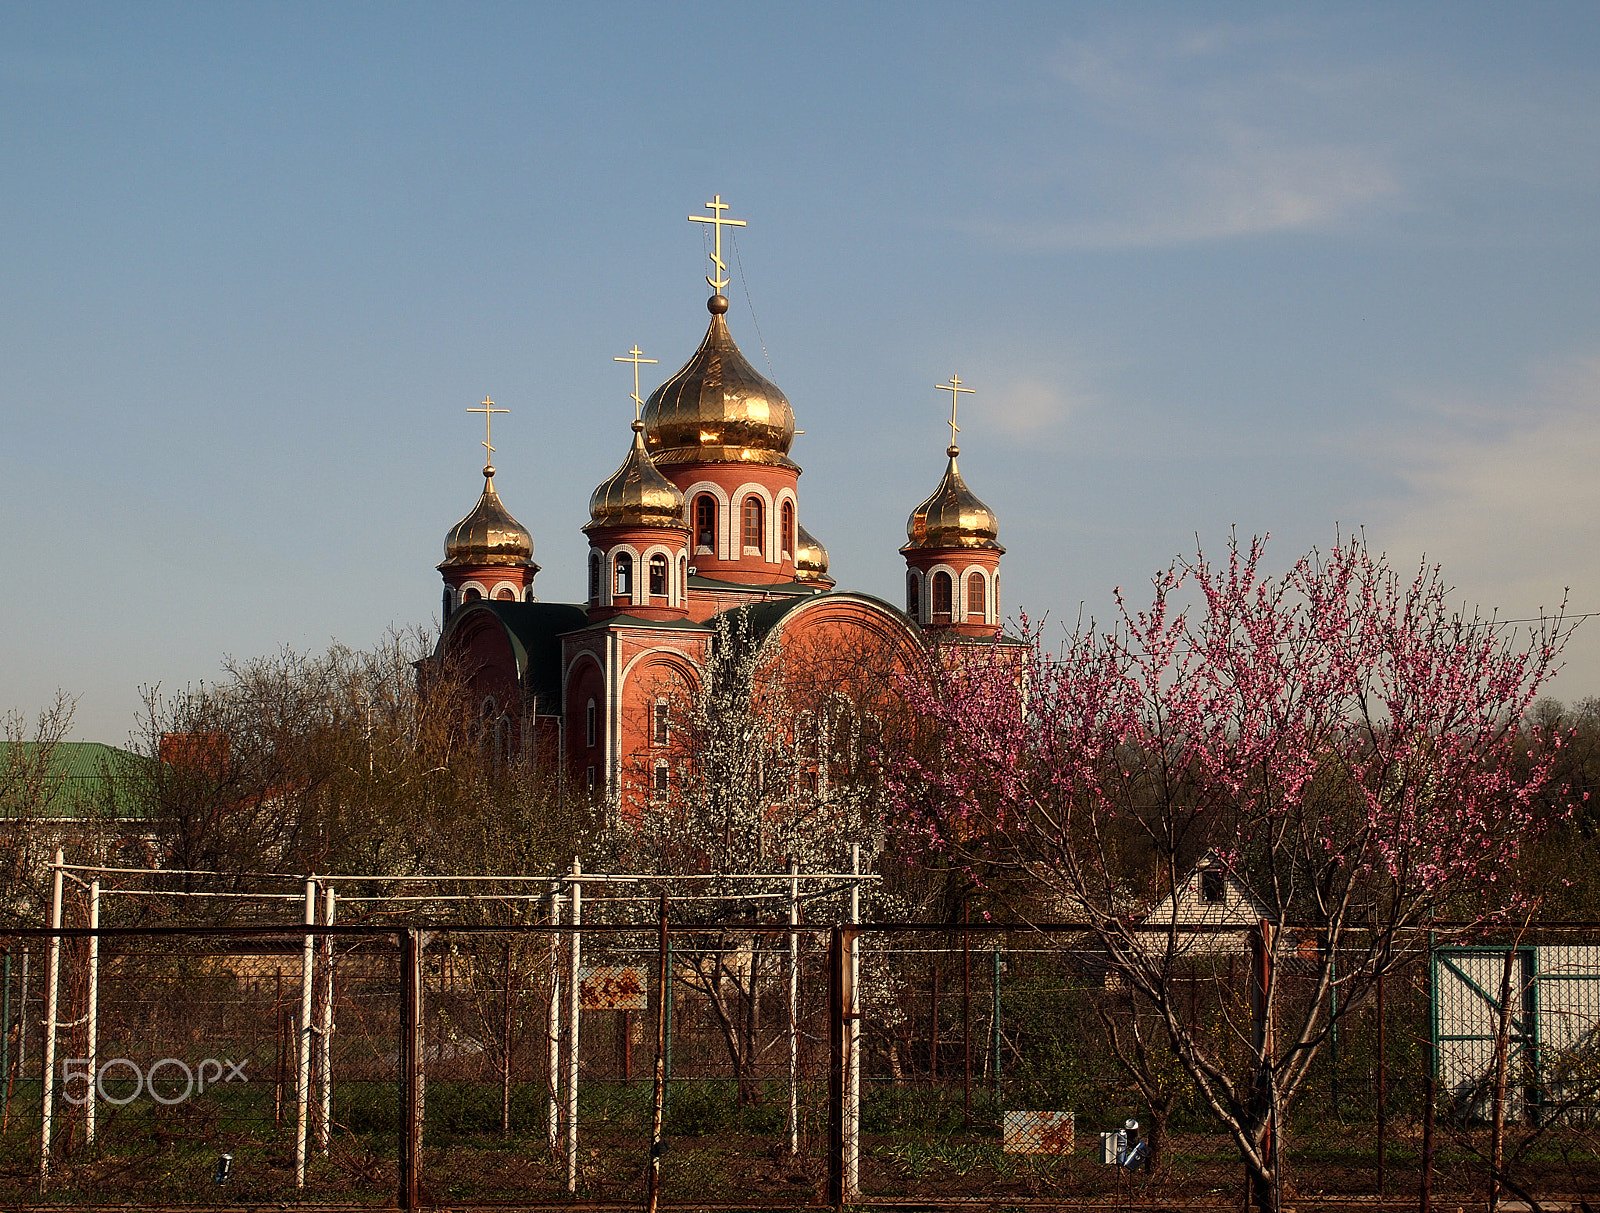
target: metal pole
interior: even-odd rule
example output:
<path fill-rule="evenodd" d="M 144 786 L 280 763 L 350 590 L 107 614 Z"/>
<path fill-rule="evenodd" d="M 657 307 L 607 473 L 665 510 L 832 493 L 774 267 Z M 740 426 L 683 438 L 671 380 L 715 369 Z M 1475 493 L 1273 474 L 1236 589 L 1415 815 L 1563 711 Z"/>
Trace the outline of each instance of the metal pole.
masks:
<path fill-rule="evenodd" d="M 788 1129 L 788 1151 L 791 1156 L 799 1153 L 799 1047 L 798 1024 L 799 974 L 799 936 L 796 929 L 799 923 L 798 863 L 792 856 L 788 858 L 789 888 L 789 924 L 791 929 L 788 936 L 789 987 L 788 994 L 789 1094 Z"/>
<path fill-rule="evenodd" d="M 319 1080 L 321 1101 L 318 1140 L 320 1151 L 325 1158 L 330 1154 L 332 1114 L 332 1077 L 331 1050 L 332 1036 L 335 1029 L 334 1012 L 333 936 L 325 935 L 322 941 L 325 993 L 321 1019 L 319 1065 Z M 335 922 L 337 893 L 330 887 L 324 891 L 324 924 L 330 926 Z"/>
<path fill-rule="evenodd" d="M 846 1107 L 844 1147 L 844 1194 L 847 1200 L 859 1196 L 860 1049 L 859 931 L 850 931 L 848 942 L 848 1047 L 846 1055 Z M 860 924 L 860 881 L 852 881 L 850 897 L 850 922 L 853 927 Z M 860 875 L 860 843 L 851 843 L 851 869 L 853 875 Z"/>
<path fill-rule="evenodd" d="M 550 986 L 547 1035 L 547 1088 L 548 1092 L 547 1129 L 548 1146 L 553 1157 L 559 1142 L 560 1099 L 561 991 L 560 968 L 560 936 L 558 931 L 551 931 L 549 937 Z M 553 883 L 549 898 L 549 920 L 552 926 L 559 925 L 561 897 Z"/>
<path fill-rule="evenodd" d="M 0 999 L 4 1006 L 0 1010 L 0 1018 L 3 1022 L 3 1033 L 0 1037 L 0 1128 L 8 1127 L 11 1067 L 11 993 L 12 951 L 7 947 L 4 956 L 4 979 L 3 994 Z"/>
<path fill-rule="evenodd" d="M 49 1174 L 54 1098 L 54 1074 L 57 1022 L 62 913 L 64 851 L 58 847 L 53 862 L 51 928 L 56 933 L 51 936 L 47 961 L 46 994 L 47 1005 L 44 1024 L 42 1077 L 40 1179 L 41 1190 Z"/>
<path fill-rule="evenodd" d="M 1428 1065 L 1425 1093 L 1422 1144 L 1422 1166 L 1419 1187 L 1419 1213 L 1431 1213 L 1431 1192 L 1434 1160 L 1433 1143 L 1435 1123 L 1436 1081 L 1438 1066 L 1437 976 L 1436 971 L 1435 935 L 1430 930 L 1428 941 L 1429 1044 L 1427 1053 Z"/>
<path fill-rule="evenodd" d="M 831 929 L 827 954 L 829 1027 L 828 1034 L 829 1058 L 828 1082 L 829 1094 L 828 1205 L 841 1210 L 845 1200 L 845 1075 L 846 1007 L 848 974 L 843 929 L 836 926 Z"/>
<path fill-rule="evenodd" d="M 403 994 L 400 1051 L 402 1060 L 401 1085 L 402 1122 L 399 1146 L 399 1189 L 397 1202 L 400 1208 L 411 1210 L 419 1207 L 419 1187 L 423 1126 L 423 956 L 425 941 L 418 928 L 406 928 L 400 936 Z"/>
<path fill-rule="evenodd" d="M 508 938 L 504 947 L 502 1062 L 502 1132 L 505 1137 L 510 1135 L 512 1023 L 512 953 L 511 942 Z"/>
<path fill-rule="evenodd" d="M 992 951 L 991 1019 L 991 1048 L 993 1061 L 992 1078 L 997 1110 L 1001 1103 L 1001 1048 L 1002 1044 L 1001 1013 L 1002 1008 L 1001 985 L 1002 963 L 1000 949 L 996 948 Z"/>
<path fill-rule="evenodd" d="M 647 1186 L 646 1213 L 658 1213 L 660 1198 L 660 1170 L 663 1151 L 663 1120 L 666 1079 L 666 1035 L 669 970 L 668 947 L 668 894 L 663 890 L 660 899 L 658 948 L 658 964 L 656 1034 L 652 1124 L 652 1139 Z"/>
<path fill-rule="evenodd" d="M 95 1076 L 98 1072 L 98 1009 L 99 935 L 90 935 L 88 942 L 88 958 L 86 1024 L 86 1052 L 88 1067 L 89 1085 L 84 1106 L 86 1144 L 92 1145 L 96 1137 L 96 1097 Z M 97 932 L 100 925 L 100 883 L 97 877 L 90 885 L 89 927 Z"/>
<path fill-rule="evenodd" d="M 1377 1003 L 1377 1087 L 1376 1092 L 1377 1146 L 1377 1194 L 1381 1198 L 1386 1190 L 1386 1131 L 1387 1127 L 1386 1104 L 1386 1004 L 1384 975 L 1380 973 L 1377 979 L 1376 999 Z"/>
<path fill-rule="evenodd" d="M 297 1188 L 303 1188 L 305 1184 L 311 1070 L 312 1010 L 314 991 L 314 955 L 315 937 L 308 931 L 304 937 L 302 960 L 301 1005 L 297 1038 L 297 1114 L 295 1148 L 295 1183 Z M 304 923 L 308 926 L 315 925 L 317 908 L 316 895 L 317 883 L 313 877 L 305 881 Z"/>
<path fill-rule="evenodd" d="M 575 929 L 571 932 L 569 988 L 567 1089 L 566 1093 L 567 1115 L 567 1189 L 571 1194 L 577 1191 L 578 1165 L 578 1093 L 580 1050 L 580 1027 L 581 1003 L 580 994 L 581 932 L 576 929 L 581 925 L 581 862 L 575 857 L 572 863 L 570 901 L 570 922 Z"/>
<path fill-rule="evenodd" d="M 971 1123 L 972 1067 L 971 1034 L 971 963 L 970 940 L 970 915 L 968 902 L 963 898 L 963 925 L 967 928 L 963 932 L 963 1037 L 964 1129 L 970 1130 Z"/>

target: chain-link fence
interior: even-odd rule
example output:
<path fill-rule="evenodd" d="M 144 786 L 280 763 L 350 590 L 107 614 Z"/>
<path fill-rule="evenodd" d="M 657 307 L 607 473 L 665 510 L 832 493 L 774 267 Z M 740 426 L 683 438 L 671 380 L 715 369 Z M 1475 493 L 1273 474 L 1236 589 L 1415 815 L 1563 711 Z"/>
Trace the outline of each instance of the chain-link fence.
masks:
<path fill-rule="evenodd" d="M 1272 1143 L 1292 1195 L 1455 1208 L 1488 1200 L 1492 1178 L 1507 1199 L 1575 1199 L 1600 1191 L 1600 946 L 1596 933 L 1544 926 L 1509 941 L 1426 943 L 1351 1000 L 1360 949 L 1329 964 L 1311 936 L 1281 935 L 1272 954 L 1272 1017 L 1263 1024 L 1260 940 L 1246 929 L 1172 941 L 1158 998 L 1136 986 L 1087 931 L 924 926 L 822 928 L 752 920 L 727 925 L 381 926 L 20 932 L 9 941 L 1 996 L 7 1020 L 0 1099 L 0 1197 L 9 1202 L 208 1204 L 642 1205 L 653 1186 L 661 1207 L 962 1202 L 1239 1205 L 1246 1183 L 1240 1148 L 1195 1077 L 1199 1055 L 1248 1102 L 1251 1062 L 1266 1030 L 1275 1056 L 1286 1056 L 1310 1000 L 1346 998 L 1292 1094 L 1274 1113 Z"/>

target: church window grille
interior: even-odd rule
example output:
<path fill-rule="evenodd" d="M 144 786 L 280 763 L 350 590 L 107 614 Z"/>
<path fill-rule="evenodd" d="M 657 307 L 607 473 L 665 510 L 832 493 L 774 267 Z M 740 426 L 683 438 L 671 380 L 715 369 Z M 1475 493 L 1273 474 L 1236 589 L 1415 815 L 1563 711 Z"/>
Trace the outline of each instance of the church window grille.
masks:
<path fill-rule="evenodd" d="M 920 620 L 921 609 L 920 600 L 920 577 L 914 570 L 907 573 L 907 613 L 913 620 Z"/>
<path fill-rule="evenodd" d="M 702 494 L 695 499 L 695 523 L 696 545 L 714 552 L 716 545 L 715 541 L 717 508 L 716 499 L 708 494 Z"/>
<path fill-rule="evenodd" d="M 651 557 L 649 567 L 649 591 L 651 596 L 667 596 L 667 559 L 665 555 L 657 554 Z"/>
<path fill-rule="evenodd" d="M 595 700 L 591 699 L 587 701 L 585 721 L 586 727 L 586 746 L 593 748 L 597 743 L 597 709 Z"/>
<path fill-rule="evenodd" d="M 651 800 L 656 803 L 664 803 L 669 799 L 670 782 L 669 767 L 666 759 L 657 759 L 652 771 Z"/>
<path fill-rule="evenodd" d="M 598 602 L 602 595 L 603 569 L 603 556 L 598 552 L 591 552 L 589 568 L 589 597 L 591 602 Z"/>
<path fill-rule="evenodd" d="M 981 622 L 986 618 L 985 583 L 983 575 L 975 571 L 968 578 L 967 613 L 969 617 L 974 617 Z"/>
<path fill-rule="evenodd" d="M 620 596 L 631 596 L 632 588 L 633 559 L 629 553 L 619 553 L 615 559 L 615 595 Z"/>
<path fill-rule="evenodd" d="M 653 705 L 652 722 L 652 745 L 663 746 L 667 744 L 669 739 L 669 708 L 668 701 L 663 697 L 658 697 Z"/>
<path fill-rule="evenodd" d="M 953 604 L 953 586 L 950 574 L 944 571 L 935 572 L 932 582 L 932 610 L 935 622 L 949 622 L 952 614 Z"/>
<path fill-rule="evenodd" d="M 791 502 L 785 501 L 782 506 L 781 517 L 781 544 L 783 555 L 788 556 L 795 550 L 794 529 L 794 508 Z"/>
<path fill-rule="evenodd" d="M 745 499 L 743 513 L 743 546 L 747 551 L 752 549 L 759 553 L 763 548 L 764 531 L 763 502 L 759 497 L 752 495 Z"/>

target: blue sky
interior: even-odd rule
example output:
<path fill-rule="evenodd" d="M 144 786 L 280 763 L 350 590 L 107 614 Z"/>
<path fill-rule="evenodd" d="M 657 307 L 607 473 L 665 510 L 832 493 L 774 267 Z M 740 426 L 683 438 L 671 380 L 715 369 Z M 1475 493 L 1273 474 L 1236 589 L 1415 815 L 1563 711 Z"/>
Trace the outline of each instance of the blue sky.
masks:
<path fill-rule="evenodd" d="M 357 646 L 437 615 L 442 536 L 477 497 L 481 421 L 465 410 L 488 394 L 511 411 L 494 430 L 502 498 L 535 536 L 541 599 L 580 598 L 587 497 L 627 450 L 631 373 L 612 356 L 643 347 L 647 390 L 690 355 L 705 324 L 702 231 L 684 220 L 718 192 L 744 220 L 730 289 L 734 335 L 796 407 L 802 520 L 829 548 L 840 584 L 899 600 L 905 516 L 941 475 L 946 403 L 933 386 L 957 372 L 978 394 L 963 398 L 963 472 L 1002 520 L 1005 609 L 1107 616 L 1113 586 L 1138 587 L 1176 554 L 1268 531 L 1275 567 L 1358 526 L 1402 567 L 1438 560 L 1461 600 L 1523 618 L 1571 593 L 1573 610 L 1600 612 L 1600 9 L 1591 4 L 563 5 L 87 5 L 0 5 L 0 499 L 5 537 L 0 707 L 34 712 L 60 687 L 79 696 L 78 738 L 123 742 L 141 685 L 213 678 L 222 659 L 341 641 Z M 1600 695 L 1600 618 L 1579 630 L 1553 694 Z"/>

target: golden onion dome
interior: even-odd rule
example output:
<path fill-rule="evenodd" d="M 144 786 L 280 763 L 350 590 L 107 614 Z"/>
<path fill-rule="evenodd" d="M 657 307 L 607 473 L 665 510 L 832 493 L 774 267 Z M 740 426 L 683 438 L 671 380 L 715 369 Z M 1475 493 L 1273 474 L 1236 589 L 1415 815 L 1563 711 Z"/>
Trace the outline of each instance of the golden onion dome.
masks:
<path fill-rule="evenodd" d="M 949 460 L 946 472 L 935 492 L 915 509 L 907 521 L 908 542 L 901 550 L 957 548 L 983 548 L 1003 553 L 1005 549 L 998 542 L 998 518 L 968 487 L 959 472 L 956 459 L 960 449 L 953 445 L 946 449 Z"/>
<path fill-rule="evenodd" d="M 718 293 L 707 302 L 713 317 L 703 342 L 688 362 L 649 396 L 643 412 L 647 448 L 657 465 L 703 462 L 742 462 L 796 468 L 787 456 L 795 434 L 793 409 L 780 389 L 755 371 L 734 343 L 724 318 L 729 301 Z"/>
<path fill-rule="evenodd" d="M 597 487 L 590 499 L 591 521 L 584 526 L 584 532 L 604 527 L 629 526 L 665 527 L 688 530 L 684 517 L 685 499 L 680 490 L 657 471 L 643 443 L 643 423 L 636 419 L 632 425 L 634 436 L 632 448 L 617 472 Z"/>
<path fill-rule="evenodd" d="M 802 524 L 797 529 L 797 549 L 795 553 L 796 580 L 800 582 L 822 583 L 828 586 L 835 584 L 834 579 L 828 576 L 829 558 L 825 548 Z"/>
<path fill-rule="evenodd" d="M 504 507 L 493 485 L 494 466 L 484 467 L 485 484 L 482 494 L 474 509 L 448 533 L 445 543 L 445 561 L 438 567 L 442 569 L 454 566 L 511 566 L 526 565 L 531 561 L 533 546 L 531 535 Z"/>

